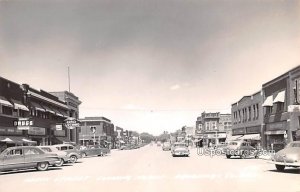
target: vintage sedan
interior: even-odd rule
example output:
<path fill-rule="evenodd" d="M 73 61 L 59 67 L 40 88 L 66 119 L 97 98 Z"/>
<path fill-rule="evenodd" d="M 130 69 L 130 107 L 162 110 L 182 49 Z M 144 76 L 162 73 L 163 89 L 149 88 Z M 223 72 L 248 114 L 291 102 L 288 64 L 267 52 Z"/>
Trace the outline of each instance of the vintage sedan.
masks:
<path fill-rule="evenodd" d="M 294 141 L 290 143 L 285 147 L 285 148 L 279 151 L 274 155 L 269 163 L 273 163 L 278 171 L 284 171 L 285 167 L 292 167 L 296 168 L 300 167 L 300 141 Z"/>
<path fill-rule="evenodd" d="M 177 142 L 179 143 L 175 143 L 172 145 L 171 152 L 171 153 L 173 157 L 178 156 L 184 156 L 188 157 L 190 154 L 190 152 L 186 143 L 181 143 Z"/>
<path fill-rule="evenodd" d="M 68 157 L 70 158 L 70 162 L 72 163 L 76 163 L 78 159 L 82 157 L 81 154 L 82 153 L 73 146 L 74 145 L 68 144 L 59 144 L 55 145 L 52 146 L 56 147 L 59 151 L 61 151 L 67 152 Z"/>
<path fill-rule="evenodd" d="M 60 160 L 60 163 L 54 165 L 58 167 L 64 165 L 62 164 L 70 162 L 70 158 L 67 153 L 68 152 L 63 151 L 59 151 L 55 146 L 39 146 L 37 147 L 43 150 L 48 153 L 55 154 L 57 154 Z"/>
<path fill-rule="evenodd" d="M 226 148 L 224 152 L 225 152 L 227 158 L 231 158 L 233 156 L 238 156 L 243 159 L 251 157 L 258 158 L 259 152 L 258 150 L 250 145 L 250 143 L 243 140 L 239 140 L 235 141 L 231 141 L 228 143 Z"/>
<path fill-rule="evenodd" d="M 0 171 L 4 171 L 22 169 L 31 168 L 35 168 L 40 171 L 44 171 L 48 169 L 49 165 L 54 165 L 60 162 L 59 157 L 55 154 L 50 154 L 45 152 L 37 147 L 31 146 L 20 146 L 16 147 L 12 147 L 8 148 L 1 153 L 0 156 Z"/>
<path fill-rule="evenodd" d="M 162 150 L 164 151 L 168 151 L 171 150 L 171 146 L 170 142 L 164 142 L 162 146 Z"/>
<path fill-rule="evenodd" d="M 102 147 L 98 145 L 94 145 L 96 146 L 87 146 L 80 149 L 80 154 L 81 152 L 82 157 L 91 156 L 102 156 L 106 155 L 111 152 L 110 151 L 108 148 Z"/>

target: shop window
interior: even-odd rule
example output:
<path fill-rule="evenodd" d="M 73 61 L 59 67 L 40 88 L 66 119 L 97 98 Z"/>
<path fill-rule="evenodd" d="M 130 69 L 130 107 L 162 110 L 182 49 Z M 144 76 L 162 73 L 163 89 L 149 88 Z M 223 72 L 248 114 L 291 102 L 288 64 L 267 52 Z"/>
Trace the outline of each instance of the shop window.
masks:
<path fill-rule="evenodd" d="M 13 109 L 10 107 L 6 106 L 2 106 L 2 113 L 6 115 L 13 115 Z"/>
<path fill-rule="evenodd" d="M 259 107 L 258 109 L 259 105 L 257 103 L 256 106 L 256 111 L 257 111 L 256 115 L 256 119 L 260 118 L 259 117 Z"/>
<path fill-rule="evenodd" d="M 273 107 L 272 106 L 268 106 L 267 108 L 266 106 L 266 115 L 268 115 L 272 114 L 272 111 Z"/>
<path fill-rule="evenodd" d="M 25 111 L 19 109 L 18 116 L 21 117 L 25 117 Z"/>
<path fill-rule="evenodd" d="M 282 102 L 278 102 L 277 105 L 277 112 L 281 112 L 284 111 L 284 103 Z"/>
<path fill-rule="evenodd" d="M 248 121 L 251 121 L 251 107 L 248 107 Z"/>

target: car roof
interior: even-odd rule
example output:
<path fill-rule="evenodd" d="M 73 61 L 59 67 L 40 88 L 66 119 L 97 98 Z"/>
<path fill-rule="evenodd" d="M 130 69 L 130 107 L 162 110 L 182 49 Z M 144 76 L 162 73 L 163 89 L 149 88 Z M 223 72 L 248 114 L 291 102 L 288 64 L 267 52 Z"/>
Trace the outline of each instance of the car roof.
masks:
<path fill-rule="evenodd" d="M 58 144 L 54 145 L 51 145 L 56 147 L 69 146 L 74 146 L 70 144 Z"/>

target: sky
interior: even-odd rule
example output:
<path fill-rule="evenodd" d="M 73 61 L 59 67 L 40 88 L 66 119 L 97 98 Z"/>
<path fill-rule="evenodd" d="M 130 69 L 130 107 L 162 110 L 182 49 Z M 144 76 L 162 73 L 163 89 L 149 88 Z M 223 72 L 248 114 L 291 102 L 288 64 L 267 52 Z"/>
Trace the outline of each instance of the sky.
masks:
<path fill-rule="evenodd" d="M 78 96 L 82 102 L 80 106 L 80 117 L 93 116 L 104 116 L 112 120 L 114 124 L 123 128 L 140 132 L 147 132 L 157 135 L 165 131 L 174 131 L 184 126 L 195 126 L 196 118 L 204 111 L 219 111 L 225 113 L 230 113 L 231 104 L 248 95 L 259 91 L 262 84 L 278 76 L 300 64 L 300 1 L 286 0 L 243 0 L 239 1 L 235 0 L 116 0 L 0 0 L 0 76 L 18 83 L 26 83 L 34 88 L 49 91 L 59 91 L 68 90 L 68 77 L 67 68 L 70 67 L 71 84 L 71 92 Z"/>

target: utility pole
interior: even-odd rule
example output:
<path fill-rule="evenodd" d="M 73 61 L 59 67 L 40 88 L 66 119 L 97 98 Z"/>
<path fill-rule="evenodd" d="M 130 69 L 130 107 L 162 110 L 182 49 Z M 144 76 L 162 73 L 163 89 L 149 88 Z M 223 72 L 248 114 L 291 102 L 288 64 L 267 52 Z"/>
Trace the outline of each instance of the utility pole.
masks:
<path fill-rule="evenodd" d="M 68 83 L 69 93 L 70 91 L 70 69 L 68 65 Z"/>

